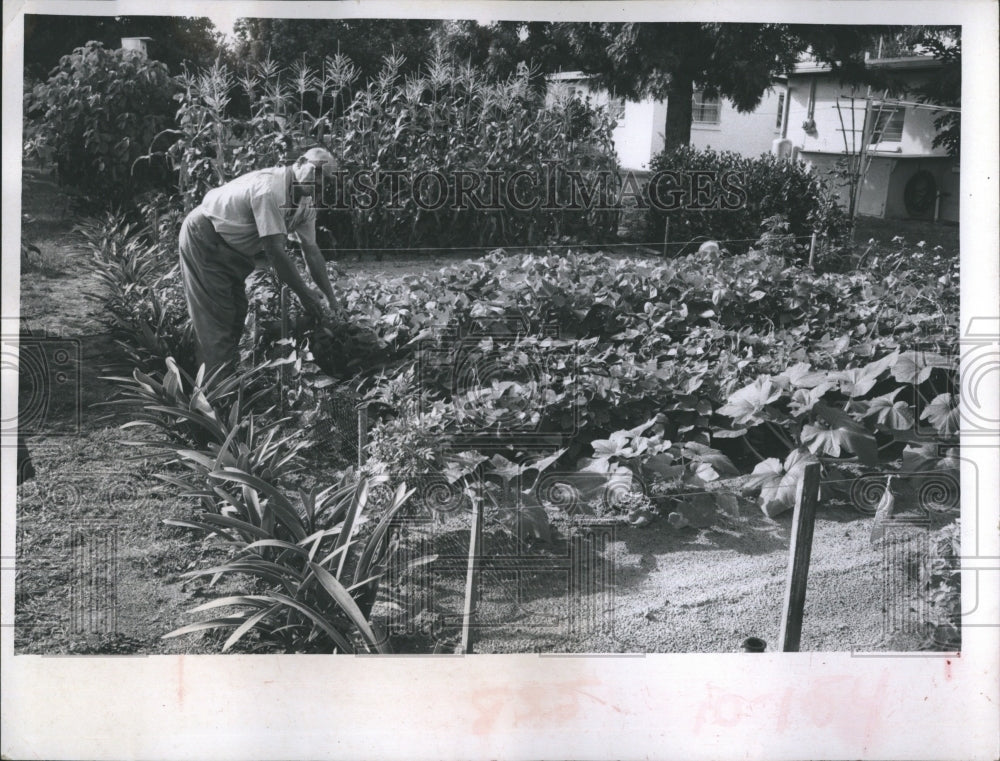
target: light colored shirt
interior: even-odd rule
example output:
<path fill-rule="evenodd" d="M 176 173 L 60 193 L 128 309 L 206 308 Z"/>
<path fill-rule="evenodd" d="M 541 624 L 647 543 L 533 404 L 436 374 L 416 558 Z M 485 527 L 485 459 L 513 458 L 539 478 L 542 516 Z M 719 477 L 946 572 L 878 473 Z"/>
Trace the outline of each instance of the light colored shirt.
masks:
<path fill-rule="evenodd" d="M 199 208 L 212 222 L 215 229 L 227 244 L 242 254 L 252 257 L 262 250 L 261 237 L 282 234 L 291 236 L 305 243 L 315 243 L 315 227 L 316 213 L 311 197 L 304 197 L 297 208 L 291 203 L 291 189 L 294 178 L 291 167 L 275 167 L 250 172 L 208 192 Z"/>

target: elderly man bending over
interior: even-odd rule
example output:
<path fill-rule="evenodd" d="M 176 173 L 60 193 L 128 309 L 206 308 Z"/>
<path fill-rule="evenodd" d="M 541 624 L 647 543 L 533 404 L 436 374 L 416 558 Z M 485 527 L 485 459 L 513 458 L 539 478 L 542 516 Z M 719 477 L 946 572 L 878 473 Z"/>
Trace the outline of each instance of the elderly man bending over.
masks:
<path fill-rule="evenodd" d="M 235 368 L 248 305 L 245 293 L 245 280 L 254 268 L 254 256 L 263 250 L 279 279 L 294 291 L 307 311 L 319 317 L 334 297 L 323 257 L 316 244 L 315 229 L 316 211 L 311 201 L 320 175 L 329 173 L 334 166 L 334 157 L 324 148 L 311 148 L 291 166 L 270 168 L 253 171 L 208 192 L 201 205 L 190 213 L 184 221 L 179 236 L 180 270 L 197 343 L 198 360 L 210 373 L 224 365 Z M 322 293 L 307 285 L 285 251 L 286 237 L 294 237 L 301 244 L 311 277 Z"/>

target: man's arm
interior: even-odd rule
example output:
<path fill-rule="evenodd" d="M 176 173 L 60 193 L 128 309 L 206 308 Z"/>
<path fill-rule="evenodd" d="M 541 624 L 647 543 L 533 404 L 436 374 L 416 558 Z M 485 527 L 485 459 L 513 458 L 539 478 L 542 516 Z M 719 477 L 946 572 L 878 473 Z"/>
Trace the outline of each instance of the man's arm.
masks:
<path fill-rule="evenodd" d="M 298 296 L 304 307 L 311 312 L 322 311 L 318 292 L 307 286 L 296 268 L 285 252 L 285 235 L 268 235 L 261 239 L 264 252 L 274 269 L 279 279 L 290 287 Z"/>
<path fill-rule="evenodd" d="M 308 269 L 313 280 L 327 297 L 332 307 L 334 299 L 334 293 L 327 269 L 325 259 L 316 244 L 303 240 L 299 240 L 301 245 Z"/>

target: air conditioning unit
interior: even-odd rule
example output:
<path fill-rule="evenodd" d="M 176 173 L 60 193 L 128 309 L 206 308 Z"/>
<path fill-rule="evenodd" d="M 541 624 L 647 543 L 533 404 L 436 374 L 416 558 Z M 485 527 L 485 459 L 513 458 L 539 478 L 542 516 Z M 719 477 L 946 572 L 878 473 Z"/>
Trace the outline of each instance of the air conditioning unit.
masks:
<path fill-rule="evenodd" d="M 786 159 L 792 158 L 793 146 L 792 141 L 787 138 L 777 138 L 772 142 L 771 151 L 772 154 L 779 158 Z"/>

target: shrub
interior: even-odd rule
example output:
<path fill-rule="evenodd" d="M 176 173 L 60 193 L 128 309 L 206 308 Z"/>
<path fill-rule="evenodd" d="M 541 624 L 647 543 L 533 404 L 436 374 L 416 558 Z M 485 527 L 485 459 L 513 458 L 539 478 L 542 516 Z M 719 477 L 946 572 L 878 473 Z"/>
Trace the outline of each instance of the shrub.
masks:
<path fill-rule="evenodd" d="M 719 241 L 732 251 L 745 251 L 761 236 L 761 221 L 780 215 L 788 223 L 787 233 L 796 237 L 802 250 L 808 251 L 808 239 L 813 231 L 828 241 L 840 240 L 847 231 L 846 218 L 821 179 L 800 163 L 781 159 L 769 154 L 750 159 L 735 153 L 683 146 L 658 154 L 651 163 L 652 181 L 657 183 L 659 197 L 666 200 L 673 181 L 668 177 L 657 180 L 657 171 L 679 172 L 683 182 L 694 172 L 714 172 L 720 177 L 729 172 L 736 172 L 745 194 L 745 203 L 733 210 L 721 208 L 703 209 L 689 208 L 692 194 L 686 194 L 681 201 L 681 208 L 670 210 L 657 209 L 651 203 L 647 212 L 647 233 L 650 240 L 661 240 L 668 220 L 670 241 L 692 241 L 703 238 Z"/>
<path fill-rule="evenodd" d="M 24 114 L 35 140 L 28 145 L 29 153 L 38 145 L 51 152 L 58 167 L 59 179 L 88 193 L 94 199 L 119 202 L 129 197 L 140 183 L 132 174 L 133 162 L 146 151 L 152 140 L 171 121 L 171 96 L 174 86 L 165 65 L 133 51 L 105 49 L 100 42 L 91 42 L 63 57 L 58 67 L 46 82 L 36 85 L 24 98 Z"/>

